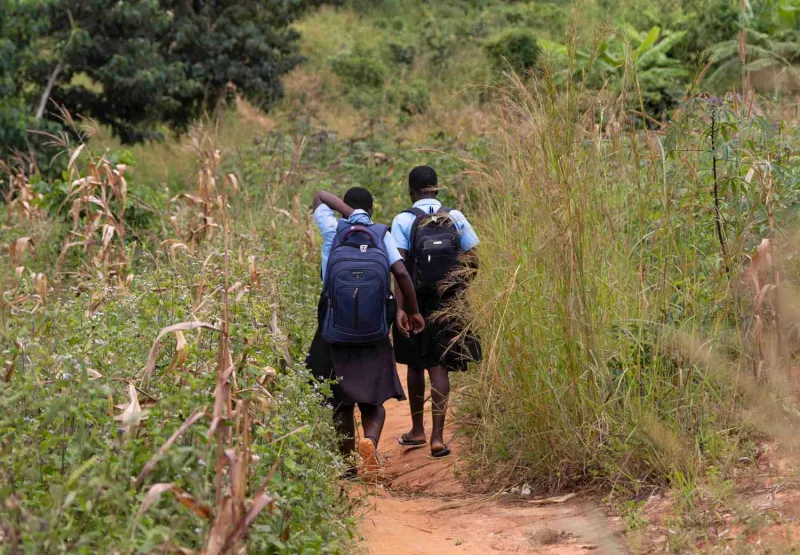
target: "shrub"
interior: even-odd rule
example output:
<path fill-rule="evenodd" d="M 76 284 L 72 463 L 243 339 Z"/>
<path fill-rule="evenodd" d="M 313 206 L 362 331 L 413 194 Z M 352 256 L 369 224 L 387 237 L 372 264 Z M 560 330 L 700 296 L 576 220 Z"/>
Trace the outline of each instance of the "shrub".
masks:
<path fill-rule="evenodd" d="M 353 51 L 345 51 L 337 55 L 330 60 L 331 67 L 348 91 L 359 88 L 366 88 L 375 89 L 383 86 L 388 74 L 388 70 L 381 60 L 375 57 L 362 46 L 358 46 Z"/>
<path fill-rule="evenodd" d="M 388 100 L 398 104 L 401 114 L 408 116 L 425 113 L 428 109 L 430 104 L 430 94 L 426 82 L 421 80 L 416 80 L 409 84 L 404 83 L 395 85 L 390 92 Z"/>
<path fill-rule="evenodd" d="M 502 34 L 489 42 L 485 46 L 486 51 L 495 68 L 501 70 L 510 68 L 519 73 L 525 73 L 535 66 L 541 53 L 541 49 L 535 36 L 531 31 L 524 29 L 512 29 Z"/>
<path fill-rule="evenodd" d="M 410 67 L 414 64 L 416 53 L 416 48 L 412 45 L 393 43 L 389 43 L 388 47 L 389 51 L 389 57 L 392 62 L 396 64 L 406 65 Z"/>

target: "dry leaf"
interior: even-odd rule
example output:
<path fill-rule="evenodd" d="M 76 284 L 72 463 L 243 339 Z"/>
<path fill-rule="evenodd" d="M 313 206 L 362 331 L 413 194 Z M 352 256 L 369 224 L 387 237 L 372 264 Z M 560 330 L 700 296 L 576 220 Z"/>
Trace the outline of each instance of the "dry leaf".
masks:
<path fill-rule="evenodd" d="M 143 418 L 143 412 L 140 406 L 136 389 L 133 384 L 129 384 L 129 392 L 130 402 L 124 407 L 126 407 L 123 413 L 114 417 L 114 421 L 120 421 L 126 433 L 130 433 L 134 431 L 138 424 Z"/>
<path fill-rule="evenodd" d="M 275 211 L 285 216 L 291 220 L 293 224 L 299 224 L 299 221 L 290 213 L 287 210 L 283 209 L 275 209 Z"/>
<path fill-rule="evenodd" d="M 34 278 L 34 288 L 37 293 L 43 302 L 46 301 L 47 289 L 47 284 L 48 286 L 46 275 L 42 273 L 38 273 Z"/>
<path fill-rule="evenodd" d="M 161 494 L 172 489 L 173 485 L 172 483 L 156 483 L 149 489 L 141 506 L 137 512 L 136 517 L 139 518 L 157 501 Z"/>
<path fill-rule="evenodd" d="M 199 502 L 190 494 L 177 486 L 173 486 L 171 490 L 179 502 L 188 508 L 197 515 L 203 518 L 210 520 L 213 515 L 213 511 L 209 506 Z"/>
<path fill-rule="evenodd" d="M 112 225 L 106 223 L 103 227 L 102 236 L 102 242 L 104 247 L 108 247 L 117 229 Z"/>
<path fill-rule="evenodd" d="M 89 305 L 85 313 L 85 318 L 91 319 L 94 315 L 99 307 L 103 303 L 104 298 L 101 294 L 97 293 L 93 293 L 92 297 L 89 303 Z"/>
<path fill-rule="evenodd" d="M 242 540 L 249 527 L 265 507 L 270 506 L 270 513 L 274 506 L 274 500 L 264 492 L 260 492 L 253 500 L 251 505 L 244 518 L 240 520 L 236 527 L 227 541 L 224 548 L 224 552 L 237 543 Z"/>
<path fill-rule="evenodd" d="M 94 380 L 102 378 L 103 376 L 101 373 L 94 369 L 89 368 L 86 372 L 90 380 Z"/>
<path fill-rule="evenodd" d="M 175 332 L 176 338 L 176 349 L 175 354 L 169 366 L 168 371 L 181 367 L 184 364 L 188 354 L 187 342 L 182 331 Z"/>
<path fill-rule="evenodd" d="M 202 328 L 219 331 L 216 327 L 210 324 L 198 321 L 188 321 L 163 328 L 159 333 L 151 347 L 146 364 L 142 371 L 146 379 L 150 378 L 155 368 L 158 353 L 160 345 L 160 341 L 163 336 L 169 333 L 181 331 L 186 331 L 198 328 Z"/>
<path fill-rule="evenodd" d="M 71 154 L 68 163 L 68 169 L 71 170 L 74 168 L 74 165 L 85 146 L 85 143 L 80 144 Z"/>
<path fill-rule="evenodd" d="M 239 187 L 238 179 L 234 173 L 230 173 L 225 175 L 225 184 L 230 186 L 231 190 L 238 193 Z"/>
<path fill-rule="evenodd" d="M 248 256 L 249 272 L 249 276 L 251 285 L 256 285 L 259 280 L 259 275 L 256 269 L 255 262 L 255 255 Z"/>
<path fill-rule="evenodd" d="M 225 544 L 225 550 L 229 549 L 243 538 L 247 530 L 252 523 L 264 507 L 269 506 L 271 512 L 274 507 L 274 502 L 266 493 L 266 487 L 271 480 L 281 461 L 279 457 L 275 462 L 255 493 L 251 505 L 246 514 L 238 523 Z"/>
<path fill-rule="evenodd" d="M 264 374 L 260 383 L 261 385 L 265 387 L 269 385 L 275 381 L 277 377 L 277 372 L 272 366 L 268 366 L 264 368 Z"/>
<path fill-rule="evenodd" d="M 12 260 L 18 264 L 21 264 L 23 260 L 25 251 L 30 247 L 34 247 L 34 242 L 32 238 L 27 236 L 17 238 L 14 242 L 12 242 L 9 249 L 9 253 Z"/>
<path fill-rule="evenodd" d="M 179 502 L 188 508 L 197 515 L 207 519 L 212 518 L 212 511 L 210 507 L 197 501 L 193 496 L 178 486 L 171 483 L 156 483 L 149 489 L 141 506 L 137 512 L 136 517 L 139 518 L 158 500 L 163 493 L 168 491 L 172 493 Z"/>

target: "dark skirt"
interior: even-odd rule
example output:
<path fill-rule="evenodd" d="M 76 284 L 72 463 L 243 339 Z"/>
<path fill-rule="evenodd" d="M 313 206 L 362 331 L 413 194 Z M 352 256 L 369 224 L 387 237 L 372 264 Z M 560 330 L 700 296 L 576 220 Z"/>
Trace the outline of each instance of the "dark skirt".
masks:
<path fill-rule="evenodd" d="M 379 406 L 389 399 L 405 400 L 406 398 L 398 376 L 391 342 L 388 337 L 374 343 L 362 345 L 331 345 L 322 337 L 321 326 L 324 308 L 322 296 L 318 304 L 318 326 L 305 362 L 306 366 L 315 377 L 321 380 L 329 379 L 338 381 L 332 385 L 332 401 L 333 405 L 363 403 Z"/>
<path fill-rule="evenodd" d="M 403 337 L 395 327 L 393 337 L 396 361 L 414 368 L 428 368 L 442 364 L 448 371 L 466 371 L 469 363 L 480 361 L 482 354 L 479 338 L 470 331 L 464 332 L 464 325 L 455 318 L 443 318 L 439 313 L 450 303 L 454 301 L 454 297 L 444 298 L 419 295 L 417 299 L 420 311 L 425 319 L 426 327 L 421 334 L 407 338 Z"/>

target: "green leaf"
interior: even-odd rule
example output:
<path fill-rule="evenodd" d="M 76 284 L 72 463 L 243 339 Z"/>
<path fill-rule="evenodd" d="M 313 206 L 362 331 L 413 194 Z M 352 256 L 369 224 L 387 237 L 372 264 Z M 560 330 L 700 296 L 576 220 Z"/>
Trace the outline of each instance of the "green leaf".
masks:
<path fill-rule="evenodd" d="M 653 26 L 645 37 L 641 45 L 639 45 L 633 53 L 634 61 L 644 52 L 657 42 L 660 35 L 661 29 L 657 26 Z"/>

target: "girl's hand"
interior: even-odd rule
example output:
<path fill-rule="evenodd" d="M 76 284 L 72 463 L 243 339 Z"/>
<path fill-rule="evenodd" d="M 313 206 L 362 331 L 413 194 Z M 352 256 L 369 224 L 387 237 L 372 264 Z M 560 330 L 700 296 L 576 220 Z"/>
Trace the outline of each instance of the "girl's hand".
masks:
<path fill-rule="evenodd" d="M 405 311 L 398 308 L 396 316 L 396 321 L 395 323 L 397 328 L 404 337 L 408 338 L 410 334 L 409 331 L 409 324 L 408 317 Z"/>

